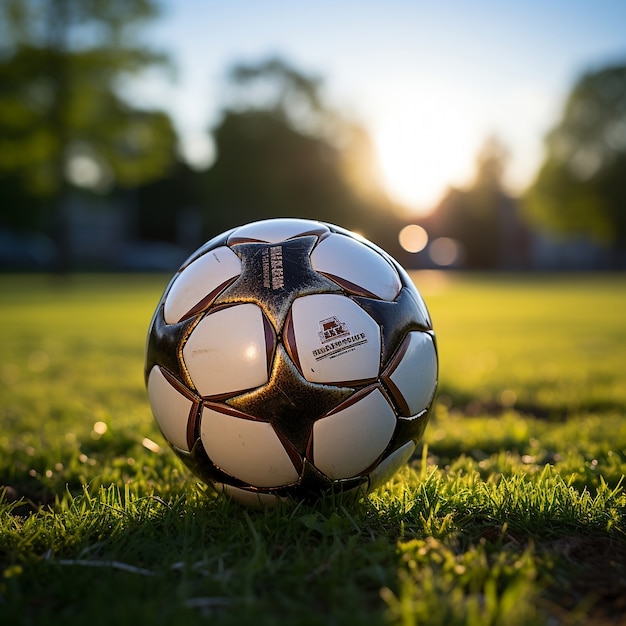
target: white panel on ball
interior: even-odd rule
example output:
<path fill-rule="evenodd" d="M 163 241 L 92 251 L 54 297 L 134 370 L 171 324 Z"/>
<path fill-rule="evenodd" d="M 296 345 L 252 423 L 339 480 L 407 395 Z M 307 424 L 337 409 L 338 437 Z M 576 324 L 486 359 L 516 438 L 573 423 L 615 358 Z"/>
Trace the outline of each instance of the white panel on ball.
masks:
<path fill-rule="evenodd" d="M 266 383 L 268 379 L 267 350 L 263 314 L 260 308 L 254 304 L 241 304 L 217 310 L 204 317 L 193 330 L 183 349 L 183 357 L 191 379 L 202 396 L 216 396 L 249 389 Z"/>
<path fill-rule="evenodd" d="M 396 424 L 395 413 L 379 389 L 375 389 L 353 402 L 347 401 L 343 410 L 340 405 L 337 411 L 315 422 L 313 429 L 313 462 L 317 468 L 332 479 L 350 478 L 358 475 L 369 467 L 383 453 L 393 434 Z"/>
<path fill-rule="evenodd" d="M 346 288 L 350 288 L 345 282 L 355 285 L 354 290 L 363 295 L 371 294 L 383 300 L 392 301 L 396 298 L 400 291 L 402 286 L 399 276 L 395 269 L 383 256 L 358 240 L 339 234 L 332 234 L 324 239 L 316 246 L 311 255 L 311 261 L 314 269 L 326 275 Z"/>
<path fill-rule="evenodd" d="M 415 442 L 409 441 L 392 453 L 379 464 L 369 475 L 370 483 L 370 489 L 385 483 L 403 466 L 407 463 L 413 454 L 416 448 Z"/>
<path fill-rule="evenodd" d="M 269 243 L 278 243 L 296 236 L 310 234 L 321 235 L 329 232 L 329 230 L 325 225 L 308 220 L 293 218 L 286 218 L 282 219 L 275 219 L 265 220 L 245 225 L 235 230 L 230 236 L 228 240 L 228 244 L 233 245 L 239 242 L 246 241 L 257 241 Z"/>
<path fill-rule="evenodd" d="M 238 256 L 227 246 L 222 246 L 208 252 L 191 263 L 177 277 L 167 295 L 164 306 L 164 319 L 169 324 L 175 323 L 186 317 L 200 303 L 212 293 L 214 298 L 222 287 L 241 273 L 242 263 Z M 208 306 L 210 302 L 204 302 L 204 306 Z"/>
<path fill-rule="evenodd" d="M 280 501 L 285 499 L 273 494 L 250 491 L 229 485 L 219 483 L 215 483 L 214 487 L 218 492 L 223 493 L 231 497 L 240 503 L 248 506 L 257 507 L 275 506 Z"/>
<path fill-rule="evenodd" d="M 232 476 L 257 487 L 277 487 L 294 483 L 298 478 L 298 473 L 272 427 L 269 423 L 246 419 L 214 410 L 204 406 L 201 424 L 201 439 L 207 453 L 215 465 Z"/>
<path fill-rule="evenodd" d="M 187 440 L 187 427 L 190 411 L 193 404 L 191 400 L 180 393 L 167 379 L 163 374 L 159 366 L 154 366 L 151 370 L 148 378 L 147 389 L 150 402 L 155 419 L 161 430 L 166 440 L 174 446 L 185 451 L 189 451 Z"/>
<path fill-rule="evenodd" d="M 389 370 L 384 373 L 383 379 L 388 385 L 402 412 L 406 416 L 413 416 L 425 409 L 431 402 L 437 383 L 437 355 L 432 337 L 427 332 L 413 331 L 408 334 L 398 352 L 399 357 L 392 360 Z"/>
<path fill-rule="evenodd" d="M 334 384 L 373 380 L 378 376 L 380 364 L 380 329 L 377 323 L 360 307 L 348 297 L 337 294 L 314 294 L 296 299 L 292 307 L 292 318 L 295 342 L 303 376 L 311 382 Z"/>

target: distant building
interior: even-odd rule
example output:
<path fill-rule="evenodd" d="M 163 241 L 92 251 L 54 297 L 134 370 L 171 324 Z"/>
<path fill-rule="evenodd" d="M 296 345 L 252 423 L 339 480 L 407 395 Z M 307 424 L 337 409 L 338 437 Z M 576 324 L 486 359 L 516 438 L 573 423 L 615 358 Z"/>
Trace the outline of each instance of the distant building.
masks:
<path fill-rule="evenodd" d="M 521 214 L 521 204 L 519 200 L 501 191 L 482 196 L 473 189 L 467 190 L 449 189 L 432 214 L 419 222 L 428 232 L 429 244 L 423 251 L 409 259 L 404 259 L 408 266 L 421 267 L 445 267 L 486 270 L 592 271 L 626 266 L 626 259 L 616 259 L 612 251 L 584 235 L 551 235 L 531 228 Z"/>
<path fill-rule="evenodd" d="M 477 189 L 463 190 L 450 188 L 431 215 L 420 222 L 429 234 L 429 245 L 422 256 L 422 261 L 431 266 L 450 266 L 486 270 L 495 269 L 520 270 L 529 268 L 532 264 L 532 233 L 520 217 L 520 207 L 516 199 L 500 190 L 483 193 Z M 443 255 L 445 241 L 450 251 L 454 245 L 457 254 Z"/>
<path fill-rule="evenodd" d="M 143 236 L 137 216 L 137 209 L 134 197 L 114 194 L 104 197 L 78 193 L 67 197 L 63 214 L 66 241 L 71 267 L 75 269 L 91 269 L 141 271 L 175 271 L 198 244 L 201 234 L 197 212 L 190 209 L 180 211 L 175 220 L 176 227 L 172 235 L 173 241 L 151 241 Z"/>

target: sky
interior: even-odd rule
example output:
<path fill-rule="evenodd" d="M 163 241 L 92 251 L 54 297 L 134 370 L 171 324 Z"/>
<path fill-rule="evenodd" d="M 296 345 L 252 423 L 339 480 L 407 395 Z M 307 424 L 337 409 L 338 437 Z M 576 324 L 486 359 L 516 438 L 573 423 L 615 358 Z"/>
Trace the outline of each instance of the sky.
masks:
<path fill-rule="evenodd" d="M 146 42 L 170 54 L 178 71 L 174 82 L 154 73 L 128 87 L 132 98 L 146 105 L 164 108 L 172 114 L 182 139 L 184 152 L 193 163 L 206 164 L 216 157 L 208 129 L 216 124 L 225 101 L 226 71 L 233 63 L 257 61 L 277 54 L 303 72 L 323 78 L 323 95 L 329 104 L 365 125 L 373 139 L 388 194 L 418 214 L 432 207 L 449 185 L 462 186 L 471 183 L 477 154 L 489 136 L 496 136 L 510 154 L 505 180 L 512 192 L 520 192 L 531 182 L 541 162 L 544 135 L 558 120 L 567 94 L 581 73 L 615 62 L 626 62 L 626 2 L 622 0 L 397 0 L 306 0 L 162 0 L 162 16 L 145 31 Z"/>

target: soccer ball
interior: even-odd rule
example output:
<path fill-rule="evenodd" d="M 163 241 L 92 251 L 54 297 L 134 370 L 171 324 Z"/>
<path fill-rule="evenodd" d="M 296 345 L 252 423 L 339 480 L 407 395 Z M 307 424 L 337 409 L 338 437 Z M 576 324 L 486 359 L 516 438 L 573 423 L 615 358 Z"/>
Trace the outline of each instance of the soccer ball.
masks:
<path fill-rule="evenodd" d="M 410 459 L 426 426 L 437 386 L 438 362 L 435 338 L 427 308 L 409 276 L 394 259 L 366 239 L 332 224 L 300 219 L 270 219 L 237 227 L 205 243 L 181 267 L 166 288 L 153 317 L 147 339 L 145 375 L 151 409 L 163 435 L 178 456 L 203 481 L 247 504 L 271 503 L 281 498 L 312 499 L 327 491 L 368 490 L 386 481 Z"/>

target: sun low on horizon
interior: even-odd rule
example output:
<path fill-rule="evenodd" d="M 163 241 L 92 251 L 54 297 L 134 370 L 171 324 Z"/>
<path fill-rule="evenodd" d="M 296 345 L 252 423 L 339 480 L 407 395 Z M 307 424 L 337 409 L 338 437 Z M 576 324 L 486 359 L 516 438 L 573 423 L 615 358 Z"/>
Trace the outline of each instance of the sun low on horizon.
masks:
<path fill-rule="evenodd" d="M 432 211 L 450 186 L 463 186 L 469 182 L 474 172 L 476 155 L 485 137 L 476 115 L 468 105 L 460 100 L 459 94 L 436 84 L 407 83 L 398 88 L 389 88 L 370 117 L 368 126 L 385 190 L 393 201 L 406 208 L 409 214 L 417 217 L 425 215 Z"/>
<path fill-rule="evenodd" d="M 208 3 L 197 0 L 163 0 L 163 19 L 152 29 L 152 42 L 172 52 L 180 74 L 174 94 L 171 87 L 149 91 L 150 79 L 135 83 L 136 101 L 170 109 L 183 143 L 183 152 L 191 162 L 207 166 L 215 156 L 215 147 L 205 131 L 219 121 L 223 103 L 225 69 L 240 61 L 251 62 L 271 56 L 285 57 L 302 75 L 319 79 L 331 107 L 364 125 L 376 150 L 378 166 L 387 193 L 396 204 L 419 216 L 433 209 L 450 186 L 463 187 L 471 184 L 479 151 L 489 136 L 498 138 L 509 153 L 505 175 L 507 187 L 516 192 L 524 189 L 533 179 L 543 156 L 543 138 L 560 116 L 561 106 L 577 75 L 591 66 L 624 54 L 624 2 L 601 0 L 595 4 L 576 3 L 575 9 L 563 0 L 548 4 L 537 0 L 502 4 L 489 0 L 472 3 L 344 2 L 289 3 L 284 0 L 273 0 L 260 7 L 258 3 Z"/>

